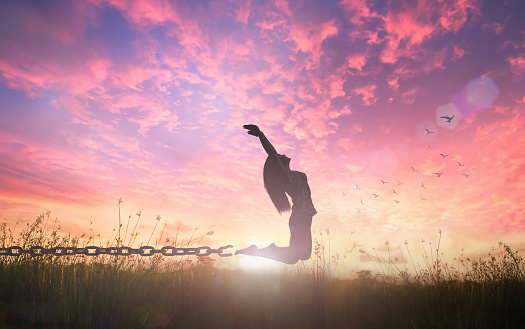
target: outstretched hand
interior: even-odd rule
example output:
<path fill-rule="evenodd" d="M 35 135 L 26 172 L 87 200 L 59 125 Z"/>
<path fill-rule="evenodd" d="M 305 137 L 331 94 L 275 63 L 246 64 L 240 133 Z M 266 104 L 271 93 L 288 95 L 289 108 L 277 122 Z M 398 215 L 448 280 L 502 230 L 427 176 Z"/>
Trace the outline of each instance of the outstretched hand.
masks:
<path fill-rule="evenodd" d="M 258 137 L 260 137 L 259 136 L 261 132 L 257 125 L 249 124 L 251 125 L 244 125 L 243 127 L 244 129 L 248 129 L 248 134 Z"/>

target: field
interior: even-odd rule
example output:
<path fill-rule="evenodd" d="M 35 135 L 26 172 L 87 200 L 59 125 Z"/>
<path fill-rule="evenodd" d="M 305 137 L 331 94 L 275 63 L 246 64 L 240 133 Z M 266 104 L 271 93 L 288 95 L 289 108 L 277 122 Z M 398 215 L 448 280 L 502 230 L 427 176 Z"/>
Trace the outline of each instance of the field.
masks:
<path fill-rule="evenodd" d="M 323 247 L 317 241 L 313 260 L 309 266 L 296 266 L 278 273 L 252 272 L 225 269 L 218 266 L 216 256 L 198 258 L 194 256 L 166 257 L 156 255 L 149 257 L 133 256 L 86 256 L 82 255 L 62 256 L 0 256 L 0 328 L 373 328 L 525 328 L 525 261 L 505 244 L 500 244 L 499 250 L 491 250 L 486 260 L 458 259 L 455 267 L 440 260 L 438 251 L 422 266 L 411 261 L 406 264 L 414 269 L 413 273 L 389 260 L 376 260 L 383 272 L 373 276 L 369 271 L 356 272 L 354 278 L 344 280 L 333 278 L 321 251 Z M 15 236 L 14 230 L 3 223 L 0 228 L 0 247 L 19 246 L 26 248 L 37 245 L 47 248 L 59 246 L 84 246 L 93 244 L 94 236 L 81 238 L 60 235 L 56 223 L 49 223 L 49 213 L 39 217 Z M 136 236 L 134 230 L 121 241 L 116 238 L 105 246 L 131 243 Z M 413 258 L 407 247 L 407 259 Z"/>

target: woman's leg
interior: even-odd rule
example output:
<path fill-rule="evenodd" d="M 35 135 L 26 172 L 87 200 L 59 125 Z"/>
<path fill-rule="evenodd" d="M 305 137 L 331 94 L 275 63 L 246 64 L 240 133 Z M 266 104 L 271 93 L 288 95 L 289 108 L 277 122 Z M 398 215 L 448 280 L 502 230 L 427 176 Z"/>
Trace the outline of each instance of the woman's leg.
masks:
<path fill-rule="evenodd" d="M 309 259 L 311 255 L 312 245 L 311 226 L 312 220 L 312 216 L 305 216 L 301 217 L 297 217 L 290 220 L 290 229 L 291 233 L 290 244 L 288 247 L 277 247 L 273 243 L 267 247 L 261 249 L 253 250 L 252 256 L 253 255 L 279 261 L 288 264 L 294 264 L 301 260 L 305 260 Z"/>
<path fill-rule="evenodd" d="M 296 250 L 296 253 L 300 260 L 307 260 L 310 258 L 312 250 L 312 237 L 311 232 L 312 216 L 303 216 L 290 220 L 290 229 L 292 231 L 292 224 L 293 226 L 293 231 L 290 238 L 290 248 Z"/>
<path fill-rule="evenodd" d="M 258 249 L 255 245 L 250 245 L 249 247 L 235 251 L 235 255 L 240 254 L 251 255 L 255 255 Z"/>

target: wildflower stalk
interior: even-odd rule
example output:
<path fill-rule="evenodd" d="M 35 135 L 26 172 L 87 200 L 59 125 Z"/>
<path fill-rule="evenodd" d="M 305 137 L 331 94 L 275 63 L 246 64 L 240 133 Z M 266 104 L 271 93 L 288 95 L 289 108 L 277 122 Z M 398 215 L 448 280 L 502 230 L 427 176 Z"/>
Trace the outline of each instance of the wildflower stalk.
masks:
<path fill-rule="evenodd" d="M 123 202 L 122 197 L 120 197 L 118 202 L 119 218 L 118 236 L 117 247 L 119 247 L 119 242 L 122 246 L 121 240 L 121 236 L 120 234 L 121 228 L 121 217 L 120 204 Z"/>
<path fill-rule="evenodd" d="M 149 241 L 150 242 L 153 235 L 155 231 L 159 221 L 160 221 L 161 217 L 160 215 L 157 215 L 156 220 L 156 222 L 152 232 L 149 239 L 148 238 L 148 243 L 147 241 L 146 245 L 149 245 Z"/>

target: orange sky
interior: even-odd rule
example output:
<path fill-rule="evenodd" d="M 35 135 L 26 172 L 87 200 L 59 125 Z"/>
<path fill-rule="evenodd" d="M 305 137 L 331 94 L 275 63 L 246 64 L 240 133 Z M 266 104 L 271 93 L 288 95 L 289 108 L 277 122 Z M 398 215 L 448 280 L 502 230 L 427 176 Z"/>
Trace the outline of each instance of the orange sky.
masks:
<path fill-rule="evenodd" d="M 242 129 L 243 124 L 258 124 L 279 152 L 292 158 L 290 168 L 307 173 L 317 214 L 312 225 L 318 237 L 329 228 L 331 252 L 342 254 L 353 241 L 384 256 L 386 240 L 392 250 L 407 243 L 421 254 L 421 239 L 438 243 L 438 230 L 442 230 L 441 249 L 452 259 L 462 253 L 482 257 L 500 241 L 524 250 L 525 217 L 523 208 L 525 124 L 525 40 L 524 9 L 518 0 L 498 3 L 478 0 L 403 1 L 392 4 L 370 1 L 235 1 L 92 1 L 37 3 L 18 1 L 0 5 L 0 215 L 10 224 L 31 222 L 40 214 L 50 210 L 64 233 L 89 234 L 90 227 L 107 239 L 118 224 L 118 200 L 122 197 L 121 212 L 124 225 L 141 210 L 139 242 L 146 242 L 159 214 L 171 237 L 179 226 L 179 237 L 188 238 L 196 227 L 199 234 L 214 231 L 201 242 L 212 247 L 232 244 L 239 249 L 252 243 L 288 245 L 288 214 L 278 215 L 263 187 L 262 168 L 266 156 L 258 140 Z M 354 251 L 352 266 L 369 267 L 368 258 Z M 440 117 L 455 115 L 450 122 Z"/>

